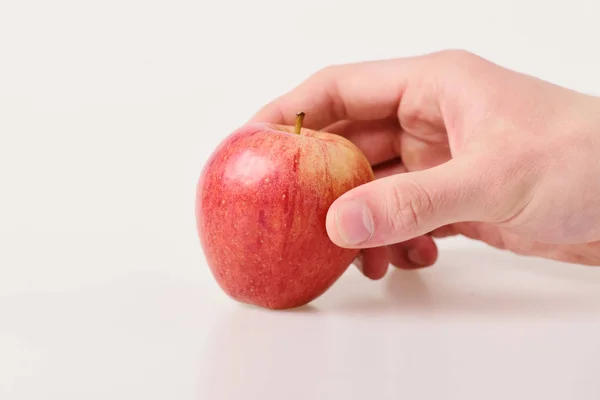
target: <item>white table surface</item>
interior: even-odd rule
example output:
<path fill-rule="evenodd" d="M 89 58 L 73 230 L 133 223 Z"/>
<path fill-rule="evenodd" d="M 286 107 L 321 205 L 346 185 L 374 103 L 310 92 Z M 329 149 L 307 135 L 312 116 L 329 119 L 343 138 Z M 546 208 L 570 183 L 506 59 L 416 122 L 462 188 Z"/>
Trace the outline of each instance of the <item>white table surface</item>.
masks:
<path fill-rule="evenodd" d="M 561 399 L 592 399 L 600 396 L 600 270 L 515 257 L 461 241 L 444 241 L 438 266 L 419 272 L 392 271 L 382 282 L 367 281 L 353 267 L 327 293 L 308 307 L 288 312 L 267 311 L 232 302 L 215 286 L 190 238 L 176 240 L 168 235 L 110 235 L 86 234 L 30 237 L 27 244 L 37 247 L 38 255 L 32 257 L 24 246 L 8 250 L 13 269 L 8 281 L 21 287 L 13 291 L 4 279 L 0 308 L 0 391 L 9 399 L 305 399 L 420 398 L 485 399 L 526 398 Z"/>
<path fill-rule="evenodd" d="M 246 121 L 259 107 L 320 68 L 335 63 L 412 55 L 447 48 L 465 48 L 508 66 L 581 91 L 600 94 L 598 1 L 575 0 L 554 5 L 539 1 L 341 1 L 327 0 L 238 2 L 109 0 L 103 2 L 0 0 L 0 400 L 141 399 L 214 400 L 385 399 L 600 399 L 600 270 L 516 256 L 461 239 L 441 240 L 438 265 L 419 272 L 391 271 L 381 282 L 368 281 L 352 267 L 329 291 L 308 307 L 294 311 L 274 312 L 241 305 L 227 298 L 211 278 L 196 237 L 193 210 L 195 183 L 205 159 L 224 136 Z"/>

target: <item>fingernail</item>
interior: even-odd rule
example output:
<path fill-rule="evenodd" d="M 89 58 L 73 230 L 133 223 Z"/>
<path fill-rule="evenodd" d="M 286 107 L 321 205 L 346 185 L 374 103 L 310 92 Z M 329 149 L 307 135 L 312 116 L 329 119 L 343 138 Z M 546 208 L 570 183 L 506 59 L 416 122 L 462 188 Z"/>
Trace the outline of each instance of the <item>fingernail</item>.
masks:
<path fill-rule="evenodd" d="M 413 248 L 408 251 L 407 256 L 409 260 L 410 261 L 415 264 L 418 265 L 422 266 L 426 264 L 423 260 L 420 254 L 417 250 Z"/>
<path fill-rule="evenodd" d="M 373 224 L 371 212 L 360 199 L 345 201 L 339 205 L 336 214 L 336 224 L 338 232 L 341 238 L 346 244 L 355 245 L 363 243 L 371 238 L 373 231 Z"/>

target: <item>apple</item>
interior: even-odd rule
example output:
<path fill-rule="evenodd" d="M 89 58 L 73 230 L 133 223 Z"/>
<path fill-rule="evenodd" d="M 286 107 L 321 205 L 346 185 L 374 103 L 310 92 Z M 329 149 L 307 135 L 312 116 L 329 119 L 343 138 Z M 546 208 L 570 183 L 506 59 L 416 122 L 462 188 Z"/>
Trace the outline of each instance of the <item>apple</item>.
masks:
<path fill-rule="evenodd" d="M 286 309 L 305 305 L 320 296 L 342 275 L 358 254 L 358 250 L 341 248 L 330 240 L 326 231 L 326 215 L 331 204 L 346 191 L 375 179 L 372 168 L 364 155 L 353 143 L 339 135 L 302 128 L 304 113 L 298 113 L 296 127 L 261 123 L 247 124 L 229 135 L 214 151 L 203 168 L 196 190 L 196 221 L 199 239 L 209 267 L 218 284 L 228 296 L 240 302 L 270 309 Z"/>

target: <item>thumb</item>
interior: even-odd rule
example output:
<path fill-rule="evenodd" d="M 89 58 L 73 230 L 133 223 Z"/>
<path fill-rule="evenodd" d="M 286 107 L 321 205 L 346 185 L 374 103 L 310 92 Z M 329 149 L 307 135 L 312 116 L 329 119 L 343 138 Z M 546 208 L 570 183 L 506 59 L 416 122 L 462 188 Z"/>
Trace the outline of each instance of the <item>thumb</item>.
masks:
<path fill-rule="evenodd" d="M 333 203 L 328 212 L 326 223 L 328 233 L 332 241 L 341 247 L 358 248 L 376 247 L 405 241 L 428 233 L 444 225 L 464 221 L 481 221 L 490 216 L 493 199 L 490 189 L 494 184 L 486 180 L 481 171 L 481 167 L 466 160 L 452 159 L 446 163 L 427 170 L 400 174 L 376 180 L 346 192 Z"/>

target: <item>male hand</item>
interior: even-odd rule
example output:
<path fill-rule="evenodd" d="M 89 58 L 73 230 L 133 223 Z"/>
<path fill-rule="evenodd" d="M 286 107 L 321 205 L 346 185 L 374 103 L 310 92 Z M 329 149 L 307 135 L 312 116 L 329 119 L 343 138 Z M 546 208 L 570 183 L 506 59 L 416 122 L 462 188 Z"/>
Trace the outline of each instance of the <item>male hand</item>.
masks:
<path fill-rule="evenodd" d="M 253 117 L 253 121 L 292 125 L 298 110 L 306 113 L 304 127 L 340 134 L 354 142 L 371 162 L 378 179 L 345 193 L 330 208 L 326 223 L 330 239 L 339 246 L 364 249 L 359 266 L 367 277 L 378 279 L 384 275 L 390 262 L 399 268 L 414 268 L 432 265 L 438 256 L 434 238 L 458 234 L 524 255 L 540 256 L 568 262 L 592 265 L 600 265 L 600 103 L 600 99 L 572 91 L 501 67 L 472 54 L 461 51 L 445 51 L 417 57 L 329 67 L 317 73 L 291 91 L 266 106 Z"/>

